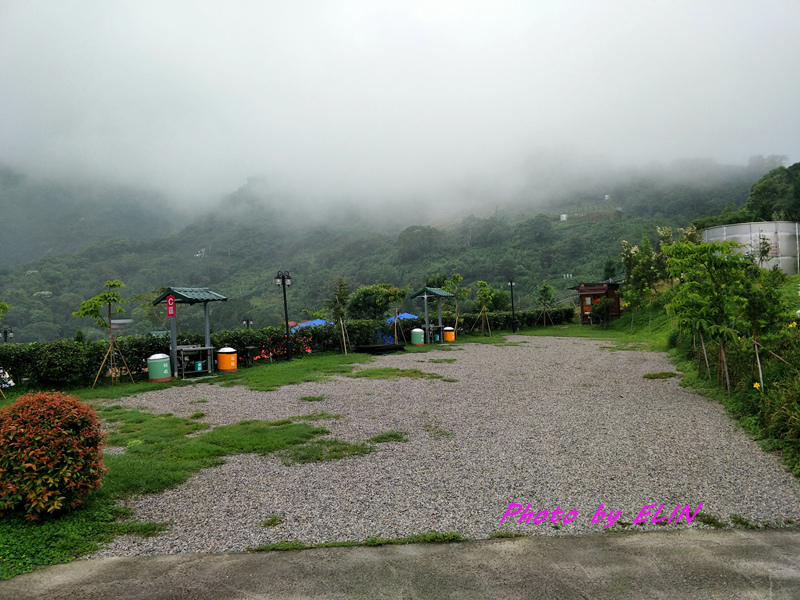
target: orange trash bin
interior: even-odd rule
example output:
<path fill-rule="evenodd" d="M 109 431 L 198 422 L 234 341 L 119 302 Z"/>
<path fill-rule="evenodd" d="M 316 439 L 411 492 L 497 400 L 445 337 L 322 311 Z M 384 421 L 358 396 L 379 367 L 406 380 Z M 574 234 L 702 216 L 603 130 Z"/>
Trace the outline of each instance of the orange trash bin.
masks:
<path fill-rule="evenodd" d="M 217 370 L 224 372 L 237 372 L 237 353 L 235 349 L 228 347 L 224 347 L 219 350 L 217 354 Z"/>

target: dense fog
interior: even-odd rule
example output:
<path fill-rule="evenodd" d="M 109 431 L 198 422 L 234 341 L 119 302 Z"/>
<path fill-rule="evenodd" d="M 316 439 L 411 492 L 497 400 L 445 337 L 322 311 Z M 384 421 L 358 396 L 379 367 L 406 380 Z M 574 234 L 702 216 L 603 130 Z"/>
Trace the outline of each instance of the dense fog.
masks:
<path fill-rule="evenodd" d="M 550 193 L 561 182 L 574 182 L 576 164 L 586 174 L 696 158 L 744 166 L 751 155 L 785 155 L 788 163 L 800 161 L 800 81 L 794 74 L 800 71 L 800 3 L 786 1 L 570 2 L 297 2 L 0 2 L 0 131 L 0 164 L 46 177 L 75 177 L 150 188 L 190 203 L 215 203 L 256 176 L 282 198 L 301 198 L 317 207 L 330 200 L 365 208 L 367 202 L 407 201 L 417 206 L 481 203 Z"/>

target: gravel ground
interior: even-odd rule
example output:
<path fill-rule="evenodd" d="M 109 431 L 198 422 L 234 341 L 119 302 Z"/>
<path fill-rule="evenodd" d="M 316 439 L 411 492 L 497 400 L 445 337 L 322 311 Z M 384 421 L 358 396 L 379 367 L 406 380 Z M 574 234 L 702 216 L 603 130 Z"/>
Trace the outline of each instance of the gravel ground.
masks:
<path fill-rule="evenodd" d="M 680 387 L 677 379 L 647 380 L 644 373 L 675 370 L 664 354 L 603 349 L 603 342 L 576 339 L 511 336 L 519 345 L 465 345 L 423 354 L 398 354 L 378 358 L 370 367 L 413 368 L 438 373 L 457 382 L 403 378 L 398 381 L 339 378 L 263 392 L 206 384 L 145 393 L 130 400 L 128 405 L 185 417 L 201 410 L 207 424 L 222 425 L 249 419 L 273 420 L 322 410 L 342 415 L 340 419 L 314 422 L 331 430 L 332 437 L 357 442 L 393 429 L 407 431 L 408 441 L 379 444 L 373 454 L 324 463 L 284 466 L 278 458 L 248 454 L 229 457 L 225 465 L 203 470 L 181 487 L 128 502 L 137 519 L 172 523 L 168 530 L 152 538 L 121 536 L 91 557 L 146 555 L 189 552 L 228 552 L 287 539 L 310 543 L 404 536 L 427 531 L 456 532 L 468 538 L 485 538 L 497 530 L 544 536 L 598 532 L 602 524 L 590 522 L 602 502 L 605 510 L 621 511 L 619 522 L 632 523 L 643 505 L 664 505 L 662 516 L 669 515 L 678 503 L 728 521 L 734 513 L 752 522 L 778 524 L 789 518 L 800 521 L 800 483 L 789 474 L 776 456 L 767 454 L 734 425 L 720 405 Z M 532 511 L 577 511 L 577 518 L 567 524 L 517 523 L 518 516 L 499 521 L 510 503 L 530 505 Z M 641 530 L 686 527 L 682 520 L 680 525 L 630 525 Z M 284 519 L 278 526 L 262 527 L 261 523 L 275 513 Z M 321 402 L 299 401 L 302 396 L 325 395 Z M 430 359 L 456 359 L 451 363 L 433 363 Z"/>

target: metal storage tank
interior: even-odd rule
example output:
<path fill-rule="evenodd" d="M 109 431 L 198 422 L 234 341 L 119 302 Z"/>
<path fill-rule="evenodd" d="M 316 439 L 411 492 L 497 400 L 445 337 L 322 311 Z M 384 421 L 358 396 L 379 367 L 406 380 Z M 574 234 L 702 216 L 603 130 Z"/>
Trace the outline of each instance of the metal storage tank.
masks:
<path fill-rule="evenodd" d="M 711 242 L 732 240 L 747 247 L 740 250 L 746 252 L 758 248 L 760 237 L 764 236 L 771 244 L 770 260 L 761 266 L 771 268 L 777 264 L 786 274 L 791 275 L 800 273 L 800 223 L 784 221 L 772 221 L 768 222 L 757 222 L 743 223 L 711 227 L 703 231 L 704 242 Z"/>

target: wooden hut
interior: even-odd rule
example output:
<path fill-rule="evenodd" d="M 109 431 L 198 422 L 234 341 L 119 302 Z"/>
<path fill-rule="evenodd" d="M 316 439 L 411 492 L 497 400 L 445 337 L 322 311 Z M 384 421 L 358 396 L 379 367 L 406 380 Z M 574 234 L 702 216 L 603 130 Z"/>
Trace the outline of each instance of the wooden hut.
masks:
<path fill-rule="evenodd" d="M 611 298 L 614 302 L 610 309 L 610 318 L 613 319 L 619 318 L 621 313 L 619 293 L 618 292 L 620 284 L 604 282 L 602 283 L 581 283 L 571 288 L 577 291 L 579 297 L 580 303 L 581 324 L 592 324 L 590 312 L 593 305 L 598 303 L 603 298 Z"/>

